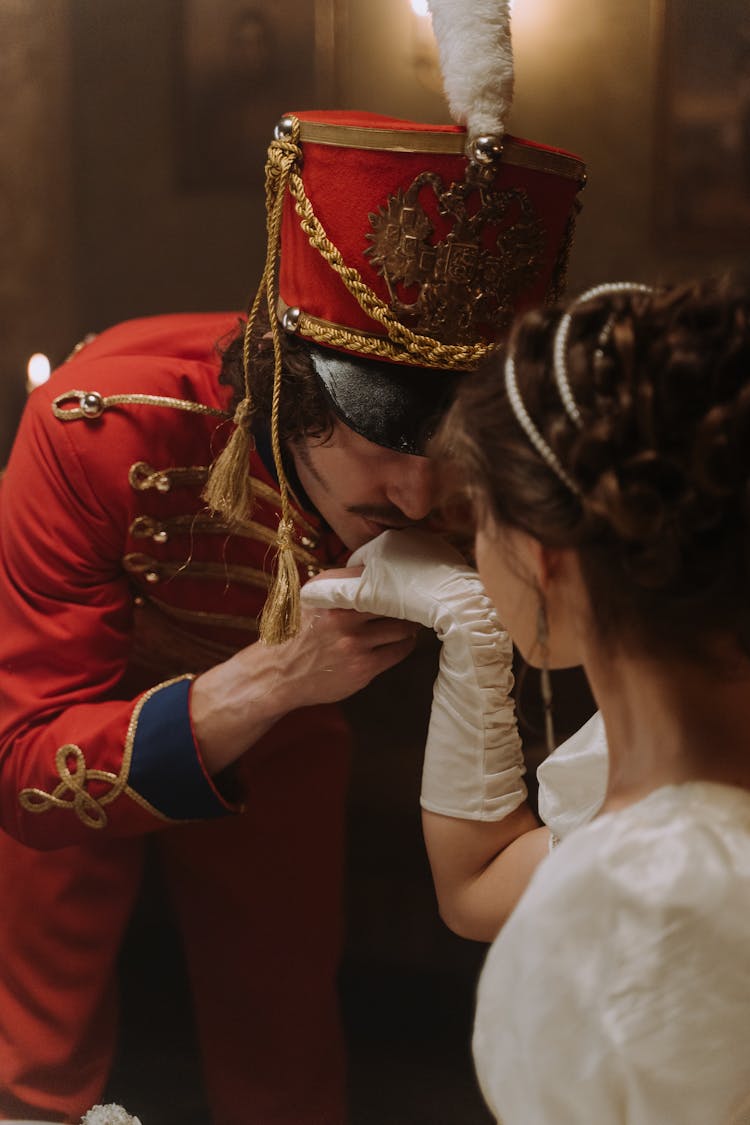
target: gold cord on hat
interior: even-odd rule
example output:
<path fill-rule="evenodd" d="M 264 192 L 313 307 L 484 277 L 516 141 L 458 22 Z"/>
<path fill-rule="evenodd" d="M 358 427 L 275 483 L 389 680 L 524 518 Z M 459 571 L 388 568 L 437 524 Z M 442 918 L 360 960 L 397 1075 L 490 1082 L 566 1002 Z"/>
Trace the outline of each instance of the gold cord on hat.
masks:
<path fill-rule="evenodd" d="M 281 518 L 277 532 L 277 551 L 274 578 L 260 618 L 260 640 L 268 644 L 281 643 L 297 634 L 300 621 L 300 582 L 293 547 L 293 519 L 282 455 L 279 430 L 283 362 L 279 322 L 276 313 L 279 252 L 283 208 L 288 179 L 300 154 L 298 140 L 299 122 L 288 137 L 279 137 L 271 146 L 267 168 L 268 252 L 264 274 L 266 297 L 274 351 L 274 375 L 271 420 L 271 436 L 273 456 L 279 484 L 281 504 Z"/>
<path fill-rule="evenodd" d="M 266 167 L 267 254 L 261 280 L 247 317 L 243 341 L 244 396 L 238 405 L 234 417 L 235 429 L 226 446 L 212 466 L 203 496 L 208 506 L 230 522 L 245 522 L 250 516 L 253 499 L 248 457 L 254 445 L 251 427 L 253 408 L 250 380 L 251 349 L 254 325 L 263 298 L 268 306 L 274 354 L 274 368 L 271 422 L 271 442 L 280 495 L 281 515 L 276 538 L 276 559 L 272 582 L 260 621 L 260 640 L 269 644 L 280 643 L 295 635 L 299 627 L 300 613 L 299 576 L 293 552 L 293 519 L 288 486 L 282 458 L 279 430 L 282 360 L 280 329 L 275 310 L 281 222 L 285 194 L 289 173 L 300 156 L 297 122 L 289 135 L 278 137 L 272 142 Z"/>

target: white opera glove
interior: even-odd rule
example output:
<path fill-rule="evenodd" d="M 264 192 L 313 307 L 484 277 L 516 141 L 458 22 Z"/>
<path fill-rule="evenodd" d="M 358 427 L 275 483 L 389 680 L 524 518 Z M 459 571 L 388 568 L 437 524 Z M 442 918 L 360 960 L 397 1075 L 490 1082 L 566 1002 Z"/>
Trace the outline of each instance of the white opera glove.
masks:
<path fill-rule="evenodd" d="M 525 770 L 512 697 L 512 645 L 477 574 L 452 547 L 434 535 L 414 530 L 387 531 L 352 554 L 349 566 L 365 566 L 362 576 L 317 579 L 302 588 L 303 604 L 318 608 L 346 608 L 412 621 L 434 629 L 442 644 L 439 672 L 435 683 L 422 778 L 421 804 L 426 810 L 463 819 L 498 820 L 512 812 L 527 796 L 522 778 Z"/>

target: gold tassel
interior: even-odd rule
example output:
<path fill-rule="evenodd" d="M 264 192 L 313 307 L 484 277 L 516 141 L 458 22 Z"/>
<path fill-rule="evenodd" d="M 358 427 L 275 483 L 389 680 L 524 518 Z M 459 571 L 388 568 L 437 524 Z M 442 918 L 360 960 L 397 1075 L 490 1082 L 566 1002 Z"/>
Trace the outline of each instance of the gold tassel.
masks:
<path fill-rule="evenodd" d="M 249 470 L 249 456 L 255 445 L 250 426 L 253 405 L 248 397 L 239 403 L 234 416 L 235 429 L 226 445 L 213 464 L 202 497 L 211 511 L 218 513 L 229 523 L 246 521 L 250 516 L 253 502 L 251 480 Z"/>
<path fill-rule="evenodd" d="M 282 519 L 278 529 L 277 538 L 278 549 L 275 562 L 275 574 L 260 618 L 259 629 L 260 640 L 267 645 L 279 644 L 295 636 L 299 629 L 301 612 L 299 572 L 292 548 L 293 525 L 290 520 Z"/>

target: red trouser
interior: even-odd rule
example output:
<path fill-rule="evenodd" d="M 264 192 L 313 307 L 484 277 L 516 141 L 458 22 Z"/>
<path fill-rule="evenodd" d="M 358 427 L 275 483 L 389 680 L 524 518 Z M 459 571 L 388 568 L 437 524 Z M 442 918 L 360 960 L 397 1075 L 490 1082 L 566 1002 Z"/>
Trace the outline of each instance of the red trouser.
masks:
<path fill-rule="evenodd" d="M 242 765 L 247 811 L 241 816 L 165 830 L 160 837 L 167 877 L 183 936 L 213 1125 L 342 1125 L 345 1119 L 343 1050 L 335 983 L 342 936 L 341 900 L 348 745 L 343 719 L 332 708 L 293 714 L 271 734 L 267 755 L 255 766 Z M 0 833 L 0 1118 L 44 1116 L 74 1122 L 100 1098 L 112 1061 L 116 1030 L 115 961 L 141 879 L 143 841 L 94 839 L 90 847 L 36 853 Z"/>

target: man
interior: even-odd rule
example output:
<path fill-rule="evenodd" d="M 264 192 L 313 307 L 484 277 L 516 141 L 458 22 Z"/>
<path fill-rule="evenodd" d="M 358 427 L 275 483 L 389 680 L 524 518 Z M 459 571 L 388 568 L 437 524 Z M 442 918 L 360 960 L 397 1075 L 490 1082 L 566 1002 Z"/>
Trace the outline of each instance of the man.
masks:
<path fill-rule="evenodd" d="M 343 1125 L 343 1056 L 334 984 L 341 938 L 341 879 L 348 734 L 335 704 L 407 655 L 414 643 L 411 624 L 346 610 L 320 614 L 298 609 L 298 584 L 383 530 L 424 521 L 432 508 L 432 478 L 423 445 L 460 372 L 475 368 L 518 307 L 558 291 L 584 167 L 568 155 L 507 138 L 502 156 L 480 149 L 467 161 L 464 131 L 362 115 L 304 113 L 283 118 L 268 161 L 269 253 L 258 297 L 238 335 L 235 315 L 153 317 L 112 328 L 88 343 L 30 399 L 3 483 L 0 546 L 1 613 L 0 836 L 0 1109 L 5 1116 L 55 1116 L 73 1122 L 99 1097 L 111 1063 L 116 1017 L 113 964 L 138 889 L 146 834 L 155 831 L 185 946 L 208 1096 L 215 1125 Z"/>

